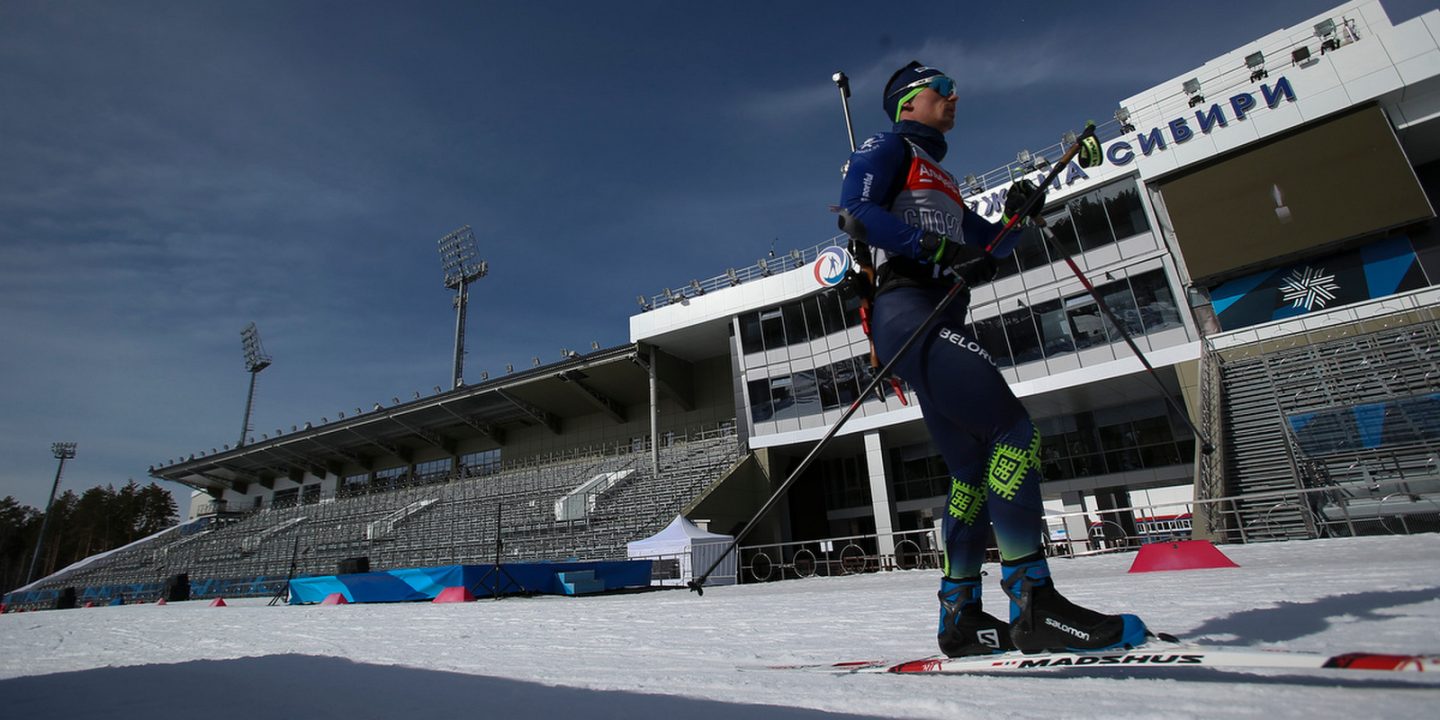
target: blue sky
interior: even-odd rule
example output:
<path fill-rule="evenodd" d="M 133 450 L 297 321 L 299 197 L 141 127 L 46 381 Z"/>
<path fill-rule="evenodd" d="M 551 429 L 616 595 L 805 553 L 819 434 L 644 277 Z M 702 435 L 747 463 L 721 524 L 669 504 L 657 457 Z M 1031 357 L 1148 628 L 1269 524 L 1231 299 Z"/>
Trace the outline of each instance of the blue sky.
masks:
<path fill-rule="evenodd" d="M 1092 119 L 1107 120 L 1120 99 L 1336 4 L 1298 0 L 1169 4 L 1121 2 L 1003 4 L 795 2 L 663 3 L 295 2 L 48 2 L 0 0 L 0 408 L 0 493 L 42 507 L 55 469 L 50 443 L 76 440 L 79 457 L 67 464 L 64 489 L 148 479 L 147 466 L 237 440 L 247 388 L 239 332 L 253 320 L 275 364 L 260 375 L 254 418 L 256 435 L 449 384 L 453 332 L 451 294 L 443 289 L 435 240 L 463 224 L 473 225 L 491 275 L 472 287 L 466 378 L 560 358 L 560 349 L 623 344 L 637 297 L 752 264 L 771 249 L 807 248 L 833 235 L 832 204 L 848 148 L 832 71 L 852 77 L 854 121 L 861 137 L 888 127 L 878 104 L 884 78 L 913 57 L 960 77 L 960 114 L 946 165 L 958 175 L 989 170 Z M 1385 5 L 1396 22 L 1430 9 L 1433 3 L 1391 0 Z"/>

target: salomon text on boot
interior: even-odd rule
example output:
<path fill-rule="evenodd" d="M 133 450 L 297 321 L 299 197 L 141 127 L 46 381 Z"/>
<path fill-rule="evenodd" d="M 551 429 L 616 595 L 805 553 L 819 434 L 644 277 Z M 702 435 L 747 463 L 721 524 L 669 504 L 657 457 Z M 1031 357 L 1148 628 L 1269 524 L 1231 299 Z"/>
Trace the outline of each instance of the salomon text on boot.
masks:
<path fill-rule="evenodd" d="M 1076 605 L 1065 598 L 1055 589 L 1045 558 L 1039 555 L 1033 555 L 1019 560 L 1002 564 L 1002 588 L 1011 601 L 1011 639 L 1018 649 L 1026 653 L 1053 651 L 1086 651 L 1133 648 L 1145 643 L 1147 633 L 1145 625 L 1137 616 L 1129 614 L 1106 615 Z"/>
<path fill-rule="evenodd" d="M 981 605 L 981 581 L 979 577 L 960 579 L 947 578 L 942 578 L 941 588 L 938 594 L 941 608 L 938 635 L 939 648 L 947 657 L 959 657 L 1007 652 L 1014 649 L 1010 636 L 1010 629 L 1007 623 L 983 611 Z"/>

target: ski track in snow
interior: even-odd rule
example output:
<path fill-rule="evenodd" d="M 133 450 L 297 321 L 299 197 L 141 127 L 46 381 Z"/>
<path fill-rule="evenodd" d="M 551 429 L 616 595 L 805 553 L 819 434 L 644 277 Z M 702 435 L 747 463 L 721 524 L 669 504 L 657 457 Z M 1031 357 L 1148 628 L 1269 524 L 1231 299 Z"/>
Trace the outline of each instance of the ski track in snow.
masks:
<path fill-rule="evenodd" d="M 66 717 L 158 717 L 208 677 L 246 691 L 208 689 L 218 708 L 208 718 L 243 717 L 280 702 L 289 717 L 391 717 L 395 701 L 424 714 L 441 707 L 484 708 L 483 716 L 571 714 L 583 717 L 643 717 L 658 713 L 704 717 L 823 717 L 815 712 L 906 718 L 1294 718 L 1427 716 L 1440 701 L 1440 676 L 1276 670 L 1246 672 L 1158 668 L 1092 671 L 1077 669 L 1021 676 L 845 676 L 757 670 L 756 665 L 925 656 L 934 652 L 936 571 L 912 571 L 707 589 L 703 598 L 682 590 L 583 598 L 541 597 L 467 603 L 268 607 L 265 599 L 229 599 L 230 608 L 210 608 L 205 601 L 0 615 L 0 695 L 6 707 L 38 712 L 63 710 Z M 1058 587 L 1073 601 L 1109 612 L 1137 611 L 1154 630 L 1175 633 L 1190 641 L 1332 653 L 1355 650 L 1402 653 L 1440 653 L 1440 535 L 1221 546 L 1241 568 L 1128 575 L 1132 554 L 1051 561 Z M 997 567 L 988 566 L 986 608 L 1003 611 Z"/>

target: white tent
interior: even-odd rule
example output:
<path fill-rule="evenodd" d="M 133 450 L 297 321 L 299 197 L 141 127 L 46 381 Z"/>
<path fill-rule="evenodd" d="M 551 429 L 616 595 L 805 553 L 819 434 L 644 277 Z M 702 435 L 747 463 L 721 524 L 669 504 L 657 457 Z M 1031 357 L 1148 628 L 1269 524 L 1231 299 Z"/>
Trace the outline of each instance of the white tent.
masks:
<path fill-rule="evenodd" d="M 677 516 L 668 526 L 651 537 L 627 543 L 627 554 L 630 559 L 652 559 L 657 561 L 656 573 L 662 585 L 682 585 L 691 580 L 696 573 L 703 573 L 727 548 L 733 540 L 732 536 L 712 533 L 703 530 L 682 516 Z M 706 585 L 734 584 L 736 580 L 736 552 L 730 552 L 706 581 Z M 678 560 L 678 578 L 665 576 L 660 567 L 660 561 Z"/>

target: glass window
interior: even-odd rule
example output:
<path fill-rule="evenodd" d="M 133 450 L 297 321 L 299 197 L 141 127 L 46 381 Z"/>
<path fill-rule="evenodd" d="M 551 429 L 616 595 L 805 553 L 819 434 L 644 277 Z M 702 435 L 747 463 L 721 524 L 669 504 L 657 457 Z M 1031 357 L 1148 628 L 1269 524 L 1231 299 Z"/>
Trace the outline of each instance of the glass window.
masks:
<path fill-rule="evenodd" d="M 1052 480 L 1186 464 L 1193 455 L 1193 439 L 1160 407 L 1149 409 L 1127 404 L 1074 415 L 1037 420 L 1036 425 L 1042 432 L 1042 467 L 1045 478 Z M 1091 429 L 1089 424 L 1107 417 L 1107 423 Z M 1163 414 L 1147 414 L 1156 411 Z"/>
<path fill-rule="evenodd" d="M 1144 445 L 1163 443 L 1171 443 L 1175 438 L 1169 421 L 1168 416 L 1155 416 L 1134 421 L 1132 425 L 1134 429 L 1137 444 Z"/>
<path fill-rule="evenodd" d="M 781 308 L 785 328 L 786 344 L 791 345 L 806 342 L 808 338 L 803 310 L 800 303 L 788 303 Z"/>
<path fill-rule="evenodd" d="M 821 402 L 818 388 L 816 371 L 797 371 L 792 377 L 793 389 L 795 400 L 795 413 L 797 417 L 821 413 Z"/>
<path fill-rule="evenodd" d="M 1084 429 L 1080 429 L 1066 433 L 1057 440 L 1057 445 L 1063 447 L 1065 454 L 1069 457 L 1075 477 L 1084 477 L 1106 473 L 1103 455 L 1099 453 L 1099 448 L 1091 431 Z"/>
<path fill-rule="evenodd" d="M 942 459 L 930 443 L 926 443 L 896 448 L 889 456 L 894 494 L 897 501 L 921 500 L 931 498 L 942 498 L 948 494 L 951 482 L 949 473 Z"/>
<path fill-rule="evenodd" d="M 1050 259 L 1047 253 L 1043 236 L 1039 229 L 1031 227 L 1017 230 L 1020 236 L 1015 249 L 1014 254 L 1022 271 L 1049 265 Z"/>
<path fill-rule="evenodd" d="M 1101 442 L 1106 451 L 1105 457 L 1109 472 L 1121 472 L 1140 469 L 1142 465 L 1136 436 L 1131 423 L 1127 422 L 1098 428 Z"/>
<path fill-rule="evenodd" d="M 741 315 L 739 319 L 742 347 L 742 351 L 747 354 L 761 352 L 764 348 L 759 317 L 759 313 L 751 312 Z"/>
<path fill-rule="evenodd" d="M 785 336 L 784 327 L 781 317 L 780 308 L 772 308 L 759 312 L 759 318 L 765 347 L 768 351 L 785 347 Z"/>
<path fill-rule="evenodd" d="M 1142 322 L 1147 333 L 1181 326 L 1181 318 L 1163 270 L 1155 270 L 1131 278 L 1131 284 Z"/>
<path fill-rule="evenodd" d="M 1009 367 L 1014 364 L 1006 338 L 1001 318 L 997 316 L 974 323 L 973 331 L 978 342 L 992 357 L 996 366 L 1001 368 Z"/>
<path fill-rule="evenodd" d="M 1042 475 L 1047 480 L 1061 480 L 1075 477 L 1073 467 L 1063 448 L 1063 436 L 1059 438 L 1047 437 L 1042 440 Z"/>
<path fill-rule="evenodd" d="M 1036 305 L 1033 309 L 1033 314 L 1041 336 L 1043 350 L 1046 357 L 1051 357 L 1075 351 L 1075 342 L 1071 335 L 1069 323 L 1061 301 L 1059 298 Z"/>
<path fill-rule="evenodd" d="M 451 458 L 442 458 L 436 460 L 420 463 L 416 465 L 415 471 L 417 475 L 430 475 L 448 472 L 451 467 Z"/>
<path fill-rule="evenodd" d="M 809 339 L 813 340 L 821 338 L 826 334 L 820 315 L 819 303 L 821 297 L 817 294 L 801 301 Z"/>
<path fill-rule="evenodd" d="M 854 327 L 861 324 L 860 312 L 861 300 L 859 296 L 855 294 L 851 294 L 841 298 L 845 328 Z"/>
<path fill-rule="evenodd" d="M 1019 274 L 1020 270 L 1017 261 L 1018 248 L 1010 254 L 1005 256 L 996 258 L 997 270 L 996 279 L 1002 278 Z"/>
<path fill-rule="evenodd" d="M 374 475 L 376 484 L 382 487 L 396 487 L 408 477 L 409 473 L 409 467 L 401 466 L 377 471 Z"/>
<path fill-rule="evenodd" d="M 1054 261 L 1061 261 L 1065 257 L 1073 256 L 1079 254 L 1080 248 L 1073 222 L 1067 210 L 1062 206 L 1058 211 L 1044 216 L 1047 226 L 1051 230 L 1053 237 L 1052 251 L 1064 252 L 1062 256 L 1053 258 Z"/>
<path fill-rule="evenodd" d="M 1166 443 L 1161 445 L 1141 446 L 1139 450 L 1144 468 L 1155 468 L 1181 464 L 1181 458 L 1175 443 Z"/>
<path fill-rule="evenodd" d="M 856 374 L 857 384 L 860 390 L 866 389 L 873 380 L 873 370 L 870 364 L 869 354 L 853 357 L 852 361 Z M 880 402 L 881 398 L 877 393 L 872 391 L 864 398 L 862 402 Z"/>
<path fill-rule="evenodd" d="M 299 496 L 299 488 L 293 488 L 274 492 L 272 498 L 272 506 L 277 508 L 294 506 L 298 504 Z"/>
<path fill-rule="evenodd" d="M 1067 206 L 1073 222 L 1073 226 L 1081 246 L 1086 250 L 1094 249 L 1114 242 L 1114 237 L 1110 229 L 1103 205 L 1093 191 L 1068 201 Z"/>
<path fill-rule="evenodd" d="M 1132 179 L 1102 187 L 1099 191 L 1115 236 L 1119 239 L 1127 238 L 1150 229 L 1140 199 L 1138 189 Z"/>
<path fill-rule="evenodd" d="M 1175 433 L 1167 414 L 1139 419 L 1132 422 L 1136 440 L 1142 463 L 1147 469 L 1182 463 L 1180 451 L 1175 442 Z"/>
<path fill-rule="evenodd" d="M 835 383 L 833 368 L 829 366 L 816 367 L 815 375 L 820 402 L 823 409 L 828 410 L 838 407 L 840 403 Z"/>
<path fill-rule="evenodd" d="M 1127 280 L 1121 280 L 1096 287 L 1106 305 L 1120 322 L 1124 324 L 1124 329 L 1133 337 L 1144 333 L 1139 312 Z M 1111 337 L 1121 340 L 1119 329 L 1112 326 L 1107 319 L 1107 331 Z"/>
<path fill-rule="evenodd" d="M 1103 455 L 1096 453 L 1083 455 L 1072 456 L 1071 461 L 1076 477 L 1085 477 L 1107 473 Z"/>
<path fill-rule="evenodd" d="M 1107 343 L 1108 339 L 1101 311 L 1090 295 L 1087 294 L 1066 299 L 1065 303 L 1067 316 L 1077 349 L 1084 349 Z"/>
<path fill-rule="evenodd" d="M 500 449 L 496 449 L 465 454 L 460 459 L 462 470 L 466 475 L 482 475 L 494 473 L 501 467 L 501 454 Z"/>
<path fill-rule="evenodd" d="M 1194 445 L 1195 441 L 1193 435 L 1187 435 L 1186 439 L 1175 442 L 1178 455 L 1182 459 L 1181 462 L 1188 463 L 1194 456 L 1195 449 Z"/>
<path fill-rule="evenodd" d="M 832 366 L 832 375 L 837 397 L 837 404 L 847 407 L 854 402 L 857 397 L 860 388 L 857 383 L 857 376 L 853 360 L 847 359 L 839 362 Z"/>
<path fill-rule="evenodd" d="M 782 377 L 773 377 L 769 379 L 770 398 L 772 407 L 772 417 L 777 420 L 786 419 L 792 419 L 798 417 L 795 407 L 795 399 L 792 384 L 792 378 L 788 376 Z"/>
<path fill-rule="evenodd" d="M 768 379 L 752 380 L 747 385 L 750 401 L 750 406 L 752 422 L 758 423 L 770 420 L 773 414 L 773 408 L 770 400 L 769 383 Z"/>
<path fill-rule="evenodd" d="M 832 291 L 821 293 L 817 299 L 825 334 L 840 333 L 846 327 L 844 314 L 838 293 Z"/>
<path fill-rule="evenodd" d="M 1116 451 L 1110 451 L 1105 454 L 1105 460 L 1108 468 L 1107 472 L 1114 473 L 1136 470 L 1142 468 L 1142 462 L 1138 448 L 1127 448 Z"/>
<path fill-rule="evenodd" d="M 1018 310 L 1003 314 L 1003 325 L 1012 351 L 1015 364 L 1017 365 L 1042 359 L 1043 355 L 1041 350 L 1040 339 L 1035 329 L 1029 307 L 1023 307 Z"/>

